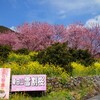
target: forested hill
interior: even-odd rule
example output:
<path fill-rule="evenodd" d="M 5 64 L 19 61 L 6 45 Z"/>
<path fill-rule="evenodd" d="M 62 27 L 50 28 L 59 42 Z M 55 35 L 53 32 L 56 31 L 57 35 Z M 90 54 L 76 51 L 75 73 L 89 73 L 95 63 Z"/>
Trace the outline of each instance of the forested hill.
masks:
<path fill-rule="evenodd" d="M 13 32 L 11 29 L 4 26 L 0 26 L 0 33 L 4 33 L 6 31 L 12 31 Z"/>

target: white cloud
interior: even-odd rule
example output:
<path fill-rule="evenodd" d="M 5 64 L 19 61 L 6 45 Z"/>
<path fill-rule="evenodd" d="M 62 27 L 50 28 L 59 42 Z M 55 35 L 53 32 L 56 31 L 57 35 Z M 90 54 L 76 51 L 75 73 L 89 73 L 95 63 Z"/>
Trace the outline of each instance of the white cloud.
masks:
<path fill-rule="evenodd" d="M 85 26 L 90 28 L 97 25 L 100 25 L 100 15 L 96 16 L 95 17 L 88 20 L 87 21 L 85 25 Z"/>
<path fill-rule="evenodd" d="M 55 9 L 60 12 L 61 10 L 62 12 L 62 10 L 67 12 L 68 13 L 73 13 L 73 12 L 77 14 L 79 13 L 83 13 L 94 12 L 94 14 L 96 10 L 100 10 L 97 8 L 100 8 L 100 0 L 44 0 L 47 2 L 44 2 L 51 6 L 52 9 L 53 7 L 55 11 Z"/>
<path fill-rule="evenodd" d="M 66 17 L 72 14 L 73 15 L 77 14 L 75 15 L 88 14 L 95 15 L 99 12 L 100 6 L 100 0 L 23 0 L 23 2 L 25 5 L 30 11 L 26 12 L 29 14 L 27 14 L 28 18 L 34 20 L 40 18 L 40 16 L 42 12 L 42 9 L 43 11 L 47 10 L 49 13 L 48 9 L 43 9 L 45 8 L 41 9 L 39 8 L 44 7 L 50 8 L 49 9 L 52 13 L 53 11 L 54 16 L 52 18 L 54 17 L 55 18 L 57 17 L 59 19 L 63 19 L 68 18 Z M 18 3 L 22 0 L 8 0 L 11 2 L 12 6 L 16 8 L 18 5 Z M 32 8 L 33 6 L 37 6 L 38 9 Z M 42 14 L 44 15 L 46 14 L 44 13 Z M 44 19 L 46 19 L 47 15 L 46 17 Z M 35 10 L 37 11 L 32 11 Z M 41 18 L 42 19 L 43 21 L 43 18 Z M 48 18 L 47 19 L 48 21 Z"/>
<path fill-rule="evenodd" d="M 81 8 L 85 6 L 84 4 L 85 3 L 81 1 L 81 2 L 77 0 L 78 1 L 75 1 L 71 2 L 73 1 L 61 0 L 54 0 L 54 2 L 51 2 L 51 4 L 59 8 L 69 10 L 77 9 Z M 53 0 L 51 0 L 51 1 L 52 1 Z"/>
<path fill-rule="evenodd" d="M 95 0 L 95 2 L 100 4 L 100 0 Z"/>
<path fill-rule="evenodd" d="M 66 11 L 62 10 L 58 12 L 58 16 L 60 19 L 64 19 L 68 16 L 67 15 Z"/>
<path fill-rule="evenodd" d="M 67 16 L 72 14 L 77 15 L 86 14 L 97 15 L 95 14 L 99 11 L 100 7 L 100 0 L 95 0 L 97 1 L 93 0 L 45 0 L 46 2 L 45 3 L 55 10 L 56 10 L 57 14 L 58 12 L 58 16 L 60 19 L 64 19 L 68 17 Z"/>

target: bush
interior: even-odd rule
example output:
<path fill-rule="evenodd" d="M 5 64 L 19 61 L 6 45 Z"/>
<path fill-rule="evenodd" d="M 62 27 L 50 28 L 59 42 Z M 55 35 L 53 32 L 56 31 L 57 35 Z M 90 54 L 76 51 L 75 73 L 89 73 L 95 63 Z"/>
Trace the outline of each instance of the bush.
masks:
<path fill-rule="evenodd" d="M 31 62 L 31 59 L 29 55 L 24 55 L 20 54 L 10 53 L 8 57 L 8 62 L 15 62 L 22 65 L 28 63 L 30 60 Z"/>
<path fill-rule="evenodd" d="M 38 53 L 39 52 L 33 52 L 35 51 L 31 52 L 30 51 L 29 55 L 32 61 L 36 61 L 36 57 Z"/>
<path fill-rule="evenodd" d="M 16 74 L 14 75 L 19 74 L 46 74 L 48 78 L 49 77 L 62 77 L 66 76 L 66 80 L 68 76 L 68 75 L 64 69 L 59 67 L 55 67 L 54 65 L 50 65 L 46 64 L 45 66 L 42 65 L 37 62 L 28 62 L 27 64 L 21 65 L 15 62 L 11 62 L 3 64 L 3 67 L 6 68 L 11 68 L 12 74 Z"/>
<path fill-rule="evenodd" d="M 71 65 L 73 68 L 73 70 L 72 75 L 75 76 L 85 76 L 86 74 L 86 70 L 85 66 L 75 62 L 72 62 Z"/>
<path fill-rule="evenodd" d="M 13 52 L 16 52 L 14 53 L 21 54 L 28 55 L 29 54 L 29 50 L 25 48 L 21 48 L 23 49 L 19 49 Z"/>
<path fill-rule="evenodd" d="M 71 65 L 73 68 L 73 70 L 72 75 L 75 76 L 82 76 L 95 75 L 100 75 L 100 62 L 96 62 L 90 66 L 87 66 L 87 67 L 81 64 L 74 62 L 72 62 Z"/>
<path fill-rule="evenodd" d="M 94 64 L 94 68 L 96 72 L 97 75 L 100 75 L 100 62 L 95 62 Z"/>
<path fill-rule="evenodd" d="M 70 55 L 71 53 L 72 60 L 73 62 L 77 62 L 76 61 L 86 66 L 90 65 L 95 61 L 91 54 L 91 53 L 88 52 L 88 50 L 84 50 L 78 49 L 79 50 L 70 48 L 69 51 Z"/>
<path fill-rule="evenodd" d="M 40 97 L 33 97 L 29 96 L 26 94 L 20 94 L 22 93 L 18 94 L 18 93 L 11 95 L 11 96 L 10 100 L 73 100 L 73 97 L 69 91 L 65 90 L 58 90 L 60 91 L 55 92 L 57 91 L 53 91 L 47 95 Z"/>
<path fill-rule="evenodd" d="M 46 49 L 41 51 L 36 55 L 35 59 L 41 63 L 42 64 L 48 64 L 46 63 L 50 64 L 54 64 L 55 66 L 59 66 L 64 68 L 67 72 L 71 74 L 73 69 L 70 64 L 72 62 L 77 62 L 82 64 L 86 66 L 90 65 L 95 61 L 91 54 L 87 51 L 89 50 L 83 50 L 79 49 L 77 50 L 70 48 L 68 48 L 66 43 L 61 43 L 63 44 L 59 43 L 56 43 Z"/>
<path fill-rule="evenodd" d="M 6 61 L 9 54 L 12 50 L 10 46 L 4 45 L 0 45 L 0 60 L 2 61 Z"/>
<path fill-rule="evenodd" d="M 69 51 L 68 53 L 68 49 L 66 43 L 60 44 L 62 43 L 56 43 L 46 49 L 42 51 L 39 52 L 36 57 L 36 60 L 40 62 L 38 63 L 44 64 L 48 64 L 46 63 L 50 64 L 54 64 L 55 66 L 59 66 L 64 68 L 67 72 L 71 73 L 72 71 L 72 67 L 69 66 L 69 62 L 71 62 L 71 57 Z"/>
<path fill-rule="evenodd" d="M 28 94 L 22 93 L 14 93 L 16 94 L 11 94 L 10 96 L 10 100 L 33 100 L 33 97 L 28 96 Z"/>

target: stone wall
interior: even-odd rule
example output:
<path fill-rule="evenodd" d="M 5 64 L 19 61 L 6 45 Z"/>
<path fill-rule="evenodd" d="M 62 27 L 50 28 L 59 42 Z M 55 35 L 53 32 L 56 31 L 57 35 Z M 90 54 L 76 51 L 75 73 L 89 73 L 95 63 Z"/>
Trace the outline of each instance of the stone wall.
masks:
<path fill-rule="evenodd" d="M 72 76 L 70 80 L 66 82 L 62 82 L 61 79 L 57 78 L 47 78 L 47 90 L 49 91 L 51 90 L 64 89 L 62 88 L 67 89 L 74 89 L 80 87 L 85 86 L 89 87 L 91 84 L 95 86 L 98 90 L 100 93 L 100 76 L 90 76 L 86 77 L 75 77 L 74 79 Z"/>

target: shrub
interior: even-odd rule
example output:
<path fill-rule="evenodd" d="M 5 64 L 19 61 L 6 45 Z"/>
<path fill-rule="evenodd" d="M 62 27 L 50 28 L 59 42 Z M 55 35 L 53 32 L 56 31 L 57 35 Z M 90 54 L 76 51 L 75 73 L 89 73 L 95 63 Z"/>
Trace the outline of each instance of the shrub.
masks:
<path fill-rule="evenodd" d="M 54 64 L 55 66 L 59 66 L 64 68 L 67 72 L 71 73 L 72 72 L 72 68 L 73 67 L 69 66 L 69 62 L 71 62 L 71 57 L 69 51 L 68 53 L 68 49 L 66 43 L 60 44 L 62 43 L 56 43 L 46 49 L 42 51 L 39 52 L 36 57 L 36 60 L 40 62 L 38 63 L 44 64 L 48 64 L 46 63 L 50 64 Z"/>
<path fill-rule="evenodd" d="M 14 75 L 19 74 L 46 74 L 48 78 L 49 77 L 62 77 L 66 76 L 66 80 L 69 76 L 64 69 L 59 67 L 55 67 L 54 65 L 50 65 L 46 64 L 45 66 L 42 65 L 37 62 L 29 62 L 26 64 L 21 65 L 15 62 L 11 62 L 3 64 L 3 67 L 6 68 L 11 68 L 12 74 L 16 74 Z"/>
<path fill-rule="evenodd" d="M 85 66 L 82 65 L 78 63 L 74 62 L 72 62 L 71 65 L 73 68 L 73 70 L 72 75 L 75 76 L 83 76 L 87 74 L 85 72 L 86 70 Z"/>
<path fill-rule="evenodd" d="M 36 59 L 36 55 L 37 57 L 38 52 L 30 52 L 29 55 L 32 61 L 35 61 Z"/>
<path fill-rule="evenodd" d="M 49 98 L 52 100 L 74 100 L 74 99 L 70 92 L 66 90 L 60 90 L 56 92 L 54 91 L 49 94 L 48 97 Z"/>
<path fill-rule="evenodd" d="M 100 62 L 95 62 L 94 64 L 94 68 L 96 72 L 97 75 L 100 75 Z"/>
<path fill-rule="evenodd" d="M 12 50 L 10 46 L 4 45 L 0 45 L 0 60 L 5 61 L 6 61 L 7 58 L 9 54 Z"/>
<path fill-rule="evenodd" d="M 58 90 L 60 91 L 55 92 L 57 91 L 53 91 L 47 95 L 40 97 L 33 97 L 29 96 L 26 94 L 21 94 L 23 93 L 18 94 L 18 93 L 13 94 L 10 96 L 10 100 L 73 100 L 74 99 L 70 92 L 66 90 Z"/>
<path fill-rule="evenodd" d="M 10 53 L 8 57 L 8 62 L 15 62 L 22 65 L 28 63 L 30 60 L 31 62 L 31 59 L 29 55 L 24 55 L 20 54 Z"/>
<path fill-rule="evenodd" d="M 21 54 L 28 55 L 29 54 L 29 50 L 25 48 L 21 48 L 23 49 L 19 49 L 13 52 L 16 52 L 14 53 Z"/>
<path fill-rule="evenodd" d="M 73 70 L 72 75 L 75 76 L 82 76 L 95 75 L 100 75 L 100 62 L 96 62 L 90 66 L 87 67 L 81 64 L 74 62 L 72 62 L 71 65 L 73 68 Z"/>
<path fill-rule="evenodd" d="M 91 53 L 88 52 L 88 50 L 74 49 L 70 48 L 69 51 L 70 55 L 71 53 L 72 60 L 73 62 L 77 62 L 76 61 L 86 66 L 90 65 L 95 61 L 91 54 Z"/>
<path fill-rule="evenodd" d="M 79 50 L 75 49 L 77 50 L 67 47 L 67 44 L 65 43 L 60 44 L 62 43 L 56 43 L 54 44 L 46 49 L 45 49 L 41 51 L 36 55 L 35 60 L 39 61 L 41 64 L 48 64 L 46 63 L 50 64 L 54 64 L 55 66 L 59 66 L 64 68 L 69 74 L 71 74 L 73 69 L 70 64 L 72 62 L 77 62 L 83 64 L 85 66 L 91 65 L 95 60 L 94 59 L 90 53 L 89 54 L 88 50 L 84 50 L 78 49 Z"/>
<path fill-rule="evenodd" d="M 16 94 L 11 94 L 10 96 L 10 100 L 33 100 L 33 98 L 24 93 L 14 93 Z"/>

